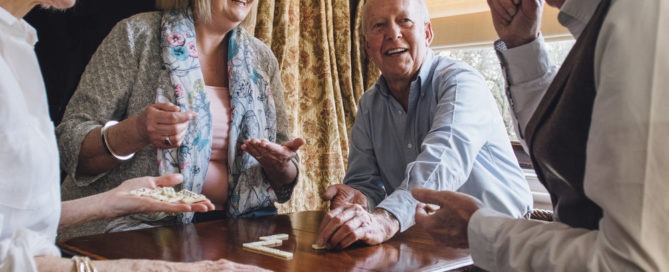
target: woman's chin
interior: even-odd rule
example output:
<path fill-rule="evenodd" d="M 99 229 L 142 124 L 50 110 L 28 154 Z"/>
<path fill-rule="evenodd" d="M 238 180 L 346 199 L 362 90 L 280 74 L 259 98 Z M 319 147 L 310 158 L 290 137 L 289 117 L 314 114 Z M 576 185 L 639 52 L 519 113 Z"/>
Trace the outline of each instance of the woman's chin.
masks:
<path fill-rule="evenodd" d="M 74 0 L 46 0 L 48 1 L 43 1 L 40 5 L 41 8 L 47 9 L 64 10 L 72 7 L 77 2 Z"/>

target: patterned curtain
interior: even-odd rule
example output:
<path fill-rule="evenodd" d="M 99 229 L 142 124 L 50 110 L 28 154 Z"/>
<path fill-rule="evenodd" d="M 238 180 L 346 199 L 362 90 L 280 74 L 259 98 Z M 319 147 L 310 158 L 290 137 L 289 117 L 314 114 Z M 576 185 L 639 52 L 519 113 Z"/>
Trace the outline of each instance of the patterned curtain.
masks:
<path fill-rule="evenodd" d="M 378 69 L 370 65 L 360 48 L 358 27 L 359 15 L 358 10 L 364 1 L 334 0 L 259 0 L 251 18 L 256 19 L 246 23 L 256 36 L 272 48 L 281 68 L 287 106 L 294 135 L 302 137 L 308 142 L 300 151 L 301 163 L 300 179 L 291 200 L 285 204 L 278 206 L 281 213 L 297 211 L 323 209 L 324 205 L 320 196 L 329 185 L 342 182 L 346 168 L 349 144 L 349 135 L 357 109 L 357 102 L 363 93 L 379 76 Z"/>

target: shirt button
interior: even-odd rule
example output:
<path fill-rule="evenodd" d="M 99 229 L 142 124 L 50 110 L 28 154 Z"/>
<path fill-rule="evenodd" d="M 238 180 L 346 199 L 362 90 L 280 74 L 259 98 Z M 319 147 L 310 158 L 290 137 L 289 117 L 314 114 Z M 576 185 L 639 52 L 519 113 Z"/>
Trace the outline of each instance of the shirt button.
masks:
<path fill-rule="evenodd" d="M 412 144 L 408 144 L 407 146 L 410 150 L 412 148 Z"/>

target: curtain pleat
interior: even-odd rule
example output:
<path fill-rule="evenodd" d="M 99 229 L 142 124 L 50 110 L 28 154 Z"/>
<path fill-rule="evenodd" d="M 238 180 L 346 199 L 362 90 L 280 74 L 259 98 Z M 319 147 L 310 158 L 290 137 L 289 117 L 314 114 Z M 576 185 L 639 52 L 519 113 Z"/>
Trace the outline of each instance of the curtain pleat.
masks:
<path fill-rule="evenodd" d="M 255 15 L 254 30 L 255 35 L 272 49 L 280 65 L 285 92 L 285 98 L 294 136 L 304 137 L 308 143 L 300 149 L 301 165 L 300 178 L 290 201 L 278 206 L 281 213 L 298 211 L 323 209 L 325 205 L 320 196 L 329 185 L 341 183 L 344 177 L 349 146 L 349 136 L 357 109 L 357 102 L 362 94 L 378 77 L 378 69 L 369 65 L 359 46 L 358 28 L 351 25 L 357 25 L 361 3 L 353 3 L 357 7 L 351 8 L 351 2 L 347 0 L 259 0 Z"/>

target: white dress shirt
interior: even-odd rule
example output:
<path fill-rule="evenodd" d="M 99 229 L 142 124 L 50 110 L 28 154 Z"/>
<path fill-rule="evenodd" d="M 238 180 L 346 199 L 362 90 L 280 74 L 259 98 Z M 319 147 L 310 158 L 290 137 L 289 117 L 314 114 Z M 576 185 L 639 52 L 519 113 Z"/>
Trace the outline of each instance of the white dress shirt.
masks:
<path fill-rule="evenodd" d="M 35 30 L 23 20 L 19 20 L 0 7 L 0 77 L 0 134 L 0 271 L 37 271 L 33 256 L 42 255 L 60 255 L 54 244 L 60 215 L 59 160 L 53 124 L 49 116 L 45 89 L 34 49 L 34 45 L 37 40 Z"/>
<path fill-rule="evenodd" d="M 669 2 L 660 0 L 613 0 L 600 32 L 595 53 L 595 81 L 597 93 L 594 105 L 588 143 L 584 187 L 586 195 L 603 209 L 603 217 L 599 223 L 599 230 L 576 229 L 558 222 L 546 223 L 527 220 L 516 220 L 487 209 L 481 209 L 474 214 L 469 223 L 469 240 L 471 253 L 476 265 L 487 270 L 501 271 L 669 271 L 669 205 L 669 118 L 669 36 L 666 30 L 669 25 Z M 548 59 L 541 38 L 533 43 L 501 52 L 501 60 L 505 67 L 517 124 L 523 130 L 556 71 Z M 578 36 L 600 0 L 567 0 L 562 7 L 559 19 L 574 34 Z"/>

